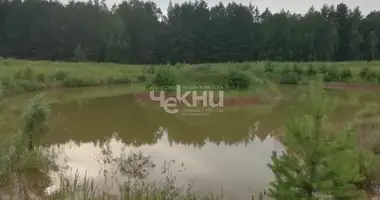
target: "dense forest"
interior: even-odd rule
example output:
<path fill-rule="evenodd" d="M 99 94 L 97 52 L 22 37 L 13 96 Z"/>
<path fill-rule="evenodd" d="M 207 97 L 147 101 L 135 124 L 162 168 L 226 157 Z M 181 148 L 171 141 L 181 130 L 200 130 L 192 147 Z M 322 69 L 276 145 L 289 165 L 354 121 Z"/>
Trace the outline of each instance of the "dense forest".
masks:
<path fill-rule="evenodd" d="M 110 62 L 144 64 L 173 63 L 182 62 L 191 63 L 265 60 L 288 61 L 329 61 L 372 60 L 380 58 L 380 11 L 374 11 L 363 17 L 359 7 L 349 8 L 343 3 L 336 5 L 326 5 L 319 9 L 311 7 L 307 13 L 303 15 L 283 11 L 274 14 L 268 9 L 261 11 L 256 6 L 233 3 L 226 5 L 221 3 L 211 7 L 204 1 L 196 1 L 179 4 L 169 3 L 167 16 L 163 14 L 154 2 L 145 2 L 137 0 L 125 1 L 108 9 L 104 1 L 72 2 L 65 5 L 57 1 L 33 0 L 0 0 L 0 56 L 20 59 Z"/>

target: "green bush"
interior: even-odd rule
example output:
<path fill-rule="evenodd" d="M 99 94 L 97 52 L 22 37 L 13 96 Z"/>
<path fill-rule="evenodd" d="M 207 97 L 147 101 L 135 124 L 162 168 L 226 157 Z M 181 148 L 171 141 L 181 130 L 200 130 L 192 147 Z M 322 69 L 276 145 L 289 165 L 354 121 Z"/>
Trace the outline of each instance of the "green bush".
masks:
<path fill-rule="evenodd" d="M 69 74 L 70 73 L 66 71 L 62 71 L 60 70 L 56 72 L 54 76 L 54 79 L 57 81 L 61 81 L 61 82 L 66 80 L 68 78 Z"/>
<path fill-rule="evenodd" d="M 147 77 L 143 74 L 142 74 L 137 77 L 139 81 L 141 81 L 142 82 L 147 80 Z"/>
<path fill-rule="evenodd" d="M 316 75 L 318 72 L 316 68 L 311 64 L 308 65 L 307 73 L 306 71 L 307 75 L 312 76 Z"/>
<path fill-rule="evenodd" d="M 31 68 L 29 67 L 24 70 L 23 71 L 23 78 L 27 80 L 32 80 L 34 75 L 32 74 L 34 74 Z"/>
<path fill-rule="evenodd" d="M 333 66 L 332 66 L 328 68 L 327 68 L 324 74 L 324 81 L 326 82 L 339 81 L 339 72 L 337 67 Z"/>
<path fill-rule="evenodd" d="M 230 70 L 225 77 L 223 86 L 230 89 L 237 90 L 245 90 L 250 88 L 251 80 L 251 78 L 249 74 L 245 72 L 238 70 Z"/>
<path fill-rule="evenodd" d="M 17 86 L 14 78 L 5 76 L 3 77 L 1 77 L 0 83 L 2 91 L 4 94 L 8 94 L 14 92 L 16 89 L 17 91 Z"/>
<path fill-rule="evenodd" d="M 154 66 L 150 66 L 148 67 L 144 67 L 143 72 L 143 73 L 150 74 L 154 74 L 155 72 L 155 67 Z"/>
<path fill-rule="evenodd" d="M 211 65 L 209 64 L 204 64 L 200 65 L 196 65 L 192 67 L 192 71 L 196 72 L 197 73 L 207 73 L 211 72 Z"/>
<path fill-rule="evenodd" d="M 326 74 L 327 73 L 327 69 L 326 64 L 325 66 L 324 64 L 320 66 L 318 70 L 318 73 L 321 74 Z"/>
<path fill-rule="evenodd" d="M 293 70 L 292 71 L 299 76 L 302 76 L 303 75 L 303 71 L 301 67 L 298 66 L 300 65 L 294 64 L 293 65 Z"/>
<path fill-rule="evenodd" d="M 376 73 L 372 71 L 367 67 L 363 68 L 362 68 L 359 73 L 359 77 L 363 80 L 372 80 L 376 78 Z"/>
<path fill-rule="evenodd" d="M 171 69 L 167 68 L 163 69 L 159 69 L 156 74 L 153 80 L 153 84 L 156 86 L 160 87 L 164 87 L 171 88 L 176 85 L 176 78 L 174 74 Z"/>
<path fill-rule="evenodd" d="M 175 68 L 179 70 L 183 68 L 184 65 L 181 63 L 176 63 L 175 66 Z"/>
<path fill-rule="evenodd" d="M 35 91 L 43 88 L 43 85 L 39 82 L 36 80 L 16 80 L 16 85 L 23 90 L 17 92 L 25 92 L 23 91 L 28 92 Z"/>
<path fill-rule="evenodd" d="M 345 81 L 350 79 L 352 78 L 352 74 L 350 69 L 349 68 L 345 68 L 341 70 L 339 75 L 340 79 Z"/>
<path fill-rule="evenodd" d="M 44 83 L 46 81 L 46 77 L 44 73 L 39 73 L 36 75 L 36 79 L 40 82 Z"/>
<path fill-rule="evenodd" d="M 23 79 L 23 76 L 24 74 L 22 70 L 17 70 L 14 75 L 14 78 L 17 79 Z"/>
<path fill-rule="evenodd" d="M 148 82 L 145 87 L 147 90 L 152 90 L 153 84 L 150 82 Z"/>
<path fill-rule="evenodd" d="M 273 151 L 271 158 L 272 162 L 267 165 L 275 175 L 274 181 L 270 182 L 269 196 L 276 200 L 283 199 L 293 200 L 297 199 L 320 200 L 324 199 L 345 200 L 363 199 L 363 192 L 357 189 L 353 184 L 363 180 L 360 171 L 360 167 L 357 162 L 359 157 L 356 151 L 355 139 L 349 131 L 340 129 L 335 134 L 332 129 L 328 129 L 324 119 L 329 108 L 329 101 L 322 86 L 323 83 L 319 81 L 318 84 L 312 85 L 308 97 L 305 102 L 311 112 L 306 115 L 302 114 L 299 117 L 288 120 L 285 125 L 284 133 L 281 137 L 281 142 L 287 150 L 287 153 Z"/>
<path fill-rule="evenodd" d="M 249 62 L 245 62 L 241 64 L 239 64 L 238 63 L 237 68 L 244 71 L 248 71 L 251 67 L 250 63 Z"/>
<path fill-rule="evenodd" d="M 264 67 L 264 72 L 268 74 L 270 74 L 274 72 L 273 64 L 271 62 L 267 62 Z"/>
<path fill-rule="evenodd" d="M 10 87 L 11 85 L 11 81 L 10 77 L 7 76 L 1 77 L 0 83 L 1 81 L 1 86 L 4 88 Z"/>
<path fill-rule="evenodd" d="M 281 74 L 282 75 L 286 75 L 290 73 L 291 72 L 292 72 L 291 68 L 287 65 L 283 68 L 282 67 Z"/>
<path fill-rule="evenodd" d="M 300 76 L 294 72 L 288 72 L 287 74 L 283 74 L 280 81 L 281 84 L 298 84 L 300 80 Z"/>

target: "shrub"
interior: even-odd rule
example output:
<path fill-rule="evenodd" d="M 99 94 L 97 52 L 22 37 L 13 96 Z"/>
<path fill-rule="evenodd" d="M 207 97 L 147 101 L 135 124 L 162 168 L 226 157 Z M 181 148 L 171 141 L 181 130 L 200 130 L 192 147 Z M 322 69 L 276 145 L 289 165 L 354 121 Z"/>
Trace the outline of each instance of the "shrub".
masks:
<path fill-rule="evenodd" d="M 139 81 L 141 81 L 142 82 L 147 80 L 147 77 L 143 74 L 142 74 L 137 77 Z"/>
<path fill-rule="evenodd" d="M 274 151 L 271 158 L 272 162 L 267 164 L 275 175 L 275 179 L 270 183 L 269 196 L 276 200 L 283 199 L 322 199 L 317 197 L 318 194 L 328 198 L 323 199 L 341 199 L 350 200 L 363 198 L 363 192 L 358 189 L 352 184 L 362 180 L 358 163 L 358 155 L 356 151 L 355 140 L 349 132 L 342 131 L 335 133 L 331 133 L 326 128 L 325 115 L 328 107 L 327 96 L 323 91 L 322 84 L 314 86 L 316 89 L 310 90 L 307 101 L 310 112 L 306 115 L 291 119 L 287 121 L 285 133 L 281 140 L 286 148 L 286 153 Z"/>
<path fill-rule="evenodd" d="M 294 63 L 293 66 L 293 70 L 292 71 L 299 76 L 303 75 L 303 71 L 301 67 L 298 67 L 300 66 Z"/>
<path fill-rule="evenodd" d="M 31 68 L 30 67 L 26 68 L 23 72 L 23 78 L 27 80 L 32 80 L 33 78 L 33 72 Z"/>
<path fill-rule="evenodd" d="M 362 188 L 370 187 L 370 183 L 380 183 L 380 171 L 379 166 L 380 156 L 380 135 L 378 134 L 380 130 L 379 121 L 380 123 L 380 109 L 379 105 L 373 104 L 369 104 L 358 112 L 356 113 L 355 120 L 350 123 L 351 129 L 358 139 L 357 145 L 359 150 L 361 150 L 363 155 L 362 159 L 360 163 L 362 172 L 367 179 L 361 183 Z"/>
<path fill-rule="evenodd" d="M 24 75 L 23 71 L 19 70 L 17 70 L 14 75 L 14 78 L 17 79 L 23 79 L 23 73 Z"/>
<path fill-rule="evenodd" d="M 283 68 L 282 67 L 281 73 L 282 75 L 286 75 L 292 71 L 290 67 L 287 65 Z"/>
<path fill-rule="evenodd" d="M 150 67 L 145 67 L 143 70 L 144 73 L 149 74 L 154 74 L 155 73 L 155 69 L 154 66 L 148 66 Z"/>
<path fill-rule="evenodd" d="M 150 82 L 148 82 L 145 87 L 147 90 L 152 90 L 153 84 Z"/>
<path fill-rule="evenodd" d="M 271 62 L 267 62 L 264 67 L 264 72 L 270 74 L 274 72 L 273 64 Z"/>
<path fill-rule="evenodd" d="M 245 62 L 241 64 L 239 64 L 238 63 L 237 68 L 244 71 L 248 71 L 251 67 L 250 63 L 246 62 Z M 273 68 L 272 69 L 273 71 Z"/>
<path fill-rule="evenodd" d="M 171 69 L 167 68 L 166 69 L 162 69 L 158 70 L 153 80 L 153 84 L 156 86 L 163 87 L 171 88 L 176 85 L 176 78 L 174 74 Z"/>
<path fill-rule="evenodd" d="M 50 113 L 50 106 L 47 104 L 42 100 L 42 96 L 36 96 L 35 98 L 31 99 L 30 103 L 25 111 L 22 116 L 22 123 L 23 121 L 21 128 L 23 136 L 25 136 L 26 137 L 29 150 L 33 150 L 33 139 L 31 138 L 37 134 L 41 134 L 46 132 L 46 128 L 48 127 L 47 123 L 48 117 Z"/>
<path fill-rule="evenodd" d="M 317 74 L 318 72 L 316 68 L 311 64 L 308 65 L 307 73 L 306 71 L 307 75 L 312 76 Z"/>
<path fill-rule="evenodd" d="M 28 92 L 35 91 L 39 89 L 43 88 L 43 85 L 39 82 L 36 80 L 16 80 L 16 85 L 21 89 L 23 90 L 19 91 L 16 92 L 23 92 L 25 91 Z"/>
<path fill-rule="evenodd" d="M 46 81 L 46 77 L 44 73 L 39 73 L 36 75 L 36 79 L 40 82 L 44 83 Z"/>
<path fill-rule="evenodd" d="M 298 84 L 300 80 L 300 76 L 298 75 L 294 72 L 288 72 L 287 74 L 283 74 L 280 81 L 281 84 Z"/>
<path fill-rule="evenodd" d="M 175 66 L 175 68 L 180 70 L 180 68 L 181 70 L 184 65 L 180 63 L 176 63 Z"/>
<path fill-rule="evenodd" d="M 70 73 L 66 71 L 62 71 L 60 70 L 56 72 L 54 76 L 54 79 L 57 81 L 64 81 L 68 78 L 69 74 Z"/>
<path fill-rule="evenodd" d="M 79 78 L 72 77 L 68 77 L 63 80 L 62 81 L 63 86 L 68 87 L 77 87 L 93 85 L 94 84 L 91 84 Z"/>
<path fill-rule="evenodd" d="M 19 175 L 25 175 L 32 170 L 33 171 L 37 171 L 44 173 L 48 172 L 51 170 L 57 169 L 57 165 L 54 162 L 54 155 L 49 151 L 41 151 L 41 148 L 33 148 L 33 144 L 32 141 L 33 137 L 44 133 L 47 127 L 47 117 L 50 112 L 48 105 L 47 105 L 40 101 L 40 96 L 37 96 L 37 98 L 33 98 L 22 115 L 21 121 L 20 132 L 17 132 L 4 137 L 0 142 L 0 164 L 1 162 L 0 172 L 1 186 L 6 185 L 12 185 L 16 183 L 15 187 L 20 187 L 20 181 L 24 179 L 16 180 Z"/>
<path fill-rule="evenodd" d="M 7 88 L 11 86 L 11 78 L 6 76 L 2 77 L 1 78 L 0 83 L 1 81 L 1 85 L 3 88 Z"/>
<path fill-rule="evenodd" d="M 16 82 L 14 78 L 13 77 L 3 76 L 5 77 L 1 77 L 0 84 L 1 89 L 3 93 L 4 94 L 8 94 L 13 93 L 17 91 L 18 91 L 18 87 Z"/>
<path fill-rule="evenodd" d="M 251 80 L 251 78 L 249 74 L 241 71 L 239 70 L 232 70 L 228 72 L 224 79 L 224 87 L 235 90 L 245 90 L 250 88 Z"/>
<path fill-rule="evenodd" d="M 350 69 L 349 68 L 345 68 L 341 70 L 339 76 L 341 80 L 347 80 L 351 78 L 352 78 L 352 74 Z"/>
<path fill-rule="evenodd" d="M 318 73 L 321 74 L 326 74 L 327 73 L 327 69 L 326 65 L 323 64 L 323 66 L 322 64 L 320 68 L 319 66 Z"/>
<path fill-rule="evenodd" d="M 363 80 L 372 80 L 376 78 L 376 73 L 372 71 L 369 71 L 371 70 L 367 67 L 363 68 L 362 68 L 359 73 L 360 78 Z"/>
<path fill-rule="evenodd" d="M 338 68 L 334 66 L 330 66 L 332 67 L 327 68 L 323 76 L 323 80 L 326 82 L 330 82 L 339 80 L 339 75 Z"/>

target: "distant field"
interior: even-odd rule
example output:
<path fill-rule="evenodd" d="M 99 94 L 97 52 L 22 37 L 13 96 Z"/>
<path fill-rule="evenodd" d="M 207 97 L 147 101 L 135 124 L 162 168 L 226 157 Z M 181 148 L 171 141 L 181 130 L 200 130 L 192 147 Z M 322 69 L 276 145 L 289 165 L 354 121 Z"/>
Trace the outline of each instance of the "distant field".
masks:
<path fill-rule="evenodd" d="M 0 69 L 1 75 L 11 75 L 18 70 L 22 70 L 30 67 L 38 73 L 39 72 L 52 75 L 58 70 L 75 71 L 77 76 L 91 76 L 93 75 L 101 77 L 123 73 L 132 75 L 138 76 L 142 71 L 142 69 L 153 65 L 131 65 L 108 63 L 94 63 L 88 62 L 84 63 L 62 62 L 40 61 L 15 60 L 13 59 L 4 59 L 0 61 Z M 348 68 L 359 71 L 362 68 L 366 67 L 380 72 L 380 61 L 366 62 L 359 62 L 310 62 L 298 63 L 296 64 L 303 68 L 307 68 L 311 64 L 318 66 L 322 65 L 331 66 L 335 66 L 339 68 Z M 266 61 L 258 61 L 256 62 L 234 63 L 222 63 L 200 64 L 195 65 L 185 64 L 181 64 L 173 65 L 173 67 L 180 65 L 184 67 L 204 66 L 206 65 L 212 68 L 216 67 L 221 70 L 225 70 L 232 66 L 245 65 L 255 68 L 264 68 Z M 288 65 L 290 66 L 294 64 L 293 62 L 271 62 L 274 66 L 280 68 Z M 155 65 L 158 66 L 166 66 L 164 65 Z"/>
<path fill-rule="evenodd" d="M 73 73 L 69 75 L 79 77 L 89 77 L 98 78 L 115 76 L 123 74 L 128 75 L 132 77 L 139 75 L 142 71 L 141 66 L 131 65 L 124 65 L 108 63 L 76 63 L 62 62 L 40 61 L 29 61 L 9 59 L 0 60 L 0 76 L 13 76 L 13 74 L 20 70 L 24 70 L 30 68 L 36 73 L 43 73 L 47 75 L 54 75 L 58 71 L 67 71 Z"/>

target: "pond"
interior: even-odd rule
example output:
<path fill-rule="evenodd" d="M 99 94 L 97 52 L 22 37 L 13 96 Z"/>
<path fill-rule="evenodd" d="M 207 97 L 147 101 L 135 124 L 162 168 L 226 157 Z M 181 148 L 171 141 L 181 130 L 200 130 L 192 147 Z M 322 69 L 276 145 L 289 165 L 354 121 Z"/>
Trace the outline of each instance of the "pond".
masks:
<path fill-rule="evenodd" d="M 252 194 L 267 188 L 269 183 L 273 178 L 273 174 L 267 166 L 273 151 L 281 151 L 284 147 L 275 137 L 283 132 L 285 120 L 304 111 L 305 105 L 300 103 L 299 99 L 306 93 L 304 88 L 286 86 L 280 88 L 282 98 L 276 101 L 269 101 L 258 104 L 241 107 L 225 107 L 216 111 L 209 111 L 208 115 L 168 114 L 157 104 L 142 102 L 129 93 L 118 92 L 111 88 L 103 88 L 69 89 L 61 91 L 67 95 L 73 94 L 78 95 L 82 91 L 98 90 L 96 93 L 111 94 L 88 98 L 83 98 L 79 101 L 72 100 L 52 103 L 51 131 L 41 139 L 41 144 L 49 146 L 59 152 L 57 163 L 66 164 L 81 176 L 93 176 L 97 184 L 101 185 L 105 182 L 98 172 L 102 167 L 96 159 L 101 153 L 106 137 L 113 152 L 116 156 L 124 149 L 135 152 L 141 151 L 145 156 L 151 156 L 156 166 L 145 179 L 149 181 L 161 181 L 164 177 L 161 172 L 161 167 L 165 161 L 176 161 L 171 164 L 171 171 L 179 184 L 185 186 L 191 182 L 195 189 L 201 193 L 213 192 L 219 194 L 223 191 L 224 197 L 230 198 L 248 199 Z M 336 100 L 336 105 L 331 113 L 330 120 L 334 124 L 339 125 L 353 118 L 355 112 L 364 105 L 371 102 L 380 102 L 380 95 L 372 92 L 328 90 L 329 97 Z M 54 190 L 58 183 L 58 176 L 51 174 L 56 183 L 50 188 Z"/>

